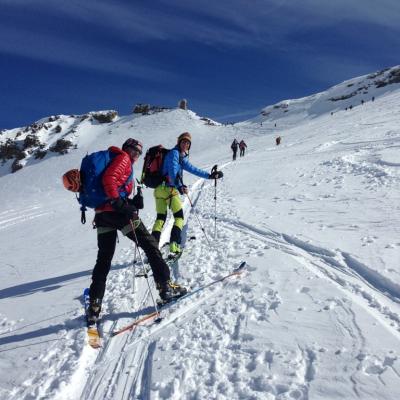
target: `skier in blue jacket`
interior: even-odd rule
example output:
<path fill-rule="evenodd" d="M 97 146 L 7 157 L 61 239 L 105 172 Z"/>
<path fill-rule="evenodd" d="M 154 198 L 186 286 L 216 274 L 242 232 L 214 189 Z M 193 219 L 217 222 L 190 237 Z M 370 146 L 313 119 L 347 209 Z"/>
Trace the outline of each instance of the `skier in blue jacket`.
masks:
<path fill-rule="evenodd" d="M 220 179 L 224 174 L 220 171 L 213 171 L 211 174 L 206 171 L 193 166 L 189 161 L 188 157 L 192 139 L 190 133 L 184 132 L 178 138 L 176 146 L 166 154 L 162 168 L 162 173 L 164 180 L 162 184 L 155 188 L 154 193 L 157 215 L 152 231 L 152 234 L 158 242 L 166 219 L 168 207 L 173 212 L 174 222 L 170 237 L 170 252 L 176 254 L 181 253 L 181 234 L 184 223 L 184 216 L 182 208 L 182 203 L 179 194 L 183 195 L 188 193 L 188 188 L 183 182 L 183 170 L 202 178 L 207 179 Z"/>

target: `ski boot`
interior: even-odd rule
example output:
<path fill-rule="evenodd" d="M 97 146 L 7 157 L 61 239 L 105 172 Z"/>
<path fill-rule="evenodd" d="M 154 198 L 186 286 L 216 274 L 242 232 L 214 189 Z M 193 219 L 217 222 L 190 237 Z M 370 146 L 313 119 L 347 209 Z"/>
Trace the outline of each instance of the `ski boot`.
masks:
<path fill-rule="evenodd" d="M 165 282 L 161 284 L 157 284 L 157 288 L 159 292 L 160 297 L 162 301 L 162 304 L 165 304 L 169 302 L 186 294 L 188 290 L 184 287 L 176 283 L 169 280 L 169 281 Z"/>
<path fill-rule="evenodd" d="M 180 254 L 182 251 L 181 247 L 179 246 L 181 245 L 176 242 L 171 242 L 170 245 L 170 254 L 168 255 L 168 259 L 173 259 L 180 255 Z"/>
<path fill-rule="evenodd" d="M 88 325 L 92 325 L 96 324 L 96 323 L 99 318 L 100 310 L 101 312 L 102 299 L 98 298 L 93 298 L 95 299 L 90 299 L 89 307 L 88 307 L 86 316 L 88 324 Z"/>

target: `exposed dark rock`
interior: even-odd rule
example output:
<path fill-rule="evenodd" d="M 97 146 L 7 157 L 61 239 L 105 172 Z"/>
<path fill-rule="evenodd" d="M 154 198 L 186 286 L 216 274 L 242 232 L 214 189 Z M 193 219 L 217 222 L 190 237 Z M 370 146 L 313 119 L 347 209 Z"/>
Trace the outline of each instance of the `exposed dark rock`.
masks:
<path fill-rule="evenodd" d="M 165 111 L 171 109 L 170 107 L 156 106 L 151 106 L 148 104 L 137 103 L 139 104 L 136 104 L 133 110 L 133 113 L 138 114 L 147 115 Z"/>
<path fill-rule="evenodd" d="M 40 149 L 35 150 L 35 152 L 33 154 L 34 158 L 37 159 L 43 159 L 46 155 L 47 154 L 47 150 L 43 150 L 39 148 Z"/>
<path fill-rule="evenodd" d="M 25 139 L 23 143 L 23 148 L 25 149 L 39 146 L 41 144 L 40 140 L 36 135 L 32 134 L 28 134 Z"/>
<path fill-rule="evenodd" d="M 21 159 L 25 158 L 25 154 L 23 150 L 24 149 L 21 149 L 17 142 L 10 139 L 6 139 L 5 143 L 0 144 L 0 157 L 3 161 L 8 160 L 15 158 L 17 159 Z"/>
<path fill-rule="evenodd" d="M 73 143 L 71 141 L 63 139 L 58 139 L 55 144 L 50 147 L 49 150 L 49 151 L 54 152 L 56 152 L 62 155 L 65 154 L 67 154 L 69 149 L 72 147 L 73 147 Z"/>
<path fill-rule="evenodd" d="M 400 83 L 400 68 L 396 68 L 391 70 L 386 79 L 375 81 L 375 84 L 377 88 L 383 87 L 389 85 L 389 84 Z"/>
<path fill-rule="evenodd" d="M 375 73 L 371 74 L 366 77 L 369 79 L 373 79 L 384 74 L 384 73 L 390 69 L 391 68 L 387 68 L 382 70 L 381 70 Z"/>
<path fill-rule="evenodd" d="M 19 170 L 23 168 L 23 167 L 19 160 L 15 159 L 11 166 L 11 172 L 14 173 Z"/>
<path fill-rule="evenodd" d="M 145 104 L 139 103 L 137 104 L 136 104 L 133 110 L 133 113 L 136 114 L 148 114 L 148 113 L 150 109 L 150 105 L 149 104 Z"/>
<path fill-rule="evenodd" d="M 116 111 L 107 111 L 109 112 L 105 112 L 93 113 L 92 115 L 94 119 L 101 123 L 109 123 L 113 121 L 118 115 L 118 112 Z"/>
<path fill-rule="evenodd" d="M 345 100 L 350 98 L 356 95 L 357 95 L 358 90 L 356 91 L 354 91 L 346 95 L 339 96 L 337 97 L 333 97 L 329 98 L 330 101 L 334 101 Z"/>
<path fill-rule="evenodd" d="M 213 121 L 210 119 L 205 117 L 201 117 L 203 118 L 200 118 L 200 120 L 204 121 L 207 125 L 214 126 L 218 125 Z"/>

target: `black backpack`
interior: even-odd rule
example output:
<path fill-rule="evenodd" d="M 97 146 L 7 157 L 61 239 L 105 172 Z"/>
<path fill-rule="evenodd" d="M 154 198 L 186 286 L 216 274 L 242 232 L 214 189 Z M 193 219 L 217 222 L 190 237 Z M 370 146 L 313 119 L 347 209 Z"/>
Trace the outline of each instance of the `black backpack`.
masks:
<path fill-rule="evenodd" d="M 157 145 L 152 147 L 148 149 L 144 158 L 143 168 L 141 178 L 141 183 L 150 188 L 155 188 L 161 184 L 166 179 L 162 174 L 162 167 L 165 155 L 170 151 L 161 145 Z"/>

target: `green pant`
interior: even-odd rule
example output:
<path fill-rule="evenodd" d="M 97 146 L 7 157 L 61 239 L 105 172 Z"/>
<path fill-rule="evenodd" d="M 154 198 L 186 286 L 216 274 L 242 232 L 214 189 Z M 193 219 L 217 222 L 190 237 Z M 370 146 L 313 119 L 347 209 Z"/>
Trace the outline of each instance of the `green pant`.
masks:
<path fill-rule="evenodd" d="M 182 203 L 176 188 L 169 187 L 164 185 L 160 185 L 154 190 L 154 194 L 157 214 L 157 218 L 153 226 L 152 235 L 159 241 L 162 229 L 166 220 L 168 208 L 172 211 L 174 218 L 174 223 L 170 237 L 170 242 L 175 242 L 179 244 L 181 243 L 181 234 L 184 223 L 184 217 L 182 207 Z"/>

